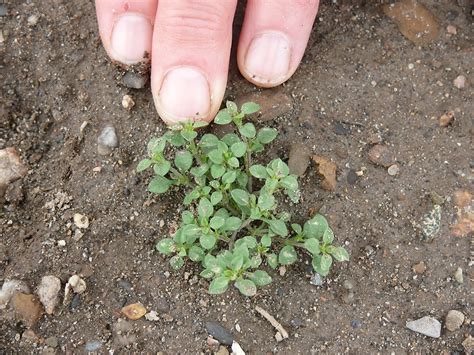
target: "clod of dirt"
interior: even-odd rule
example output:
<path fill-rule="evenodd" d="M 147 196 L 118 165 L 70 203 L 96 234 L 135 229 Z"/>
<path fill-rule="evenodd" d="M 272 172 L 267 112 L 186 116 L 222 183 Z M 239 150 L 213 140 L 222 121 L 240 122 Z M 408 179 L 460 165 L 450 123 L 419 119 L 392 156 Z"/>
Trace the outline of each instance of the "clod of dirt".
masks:
<path fill-rule="evenodd" d="M 454 199 L 457 209 L 456 217 L 456 221 L 452 227 L 451 226 L 453 236 L 460 237 L 464 237 L 470 235 L 474 232 L 474 207 L 472 204 L 472 197 L 471 193 L 465 190 L 457 190 L 454 195 Z"/>
<path fill-rule="evenodd" d="M 414 272 L 418 274 L 422 274 L 426 271 L 427 267 L 425 263 L 422 261 L 414 265 L 413 266 L 412 268 Z"/>
<path fill-rule="evenodd" d="M 52 336 L 44 340 L 45 344 L 46 345 L 51 348 L 55 348 L 58 347 L 59 343 L 57 337 Z"/>
<path fill-rule="evenodd" d="M 128 72 L 123 76 L 122 80 L 122 84 L 126 87 L 134 89 L 140 89 L 144 88 L 148 80 L 148 76 L 146 75 L 139 74 L 134 72 Z"/>
<path fill-rule="evenodd" d="M 390 166 L 387 170 L 388 174 L 391 176 L 396 176 L 399 172 L 400 168 L 399 168 L 398 164 L 394 164 Z"/>
<path fill-rule="evenodd" d="M 455 272 L 453 276 L 454 276 L 454 278 L 458 284 L 463 284 L 464 279 L 463 274 L 463 269 L 459 267 L 458 267 Z"/>
<path fill-rule="evenodd" d="M 122 313 L 129 319 L 133 320 L 137 320 L 144 316 L 147 312 L 144 306 L 140 303 L 136 303 L 125 306 L 121 309 Z"/>
<path fill-rule="evenodd" d="M 387 168 L 394 164 L 395 160 L 391 152 L 387 146 L 383 145 L 377 144 L 370 149 L 368 155 L 371 162 L 376 165 L 382 166 Z"/>
<path fill-rule="evenodd" d="M 27 167 L 23 164 L 17 151 L 15 148 L 9 147 L 10 148 L 0 149 L 0 199 L 4 196 L 7 186 L 12 182 L 25 176 L 28 171 Z"/>
<path fill-rule="evenodd" d="M 429 316 L 425 316 L 417 320 L 407 322 L 406 327 L 411 330 L 424 335 L 435 338 L 439 338 L 441 334 L 441 323 L 434 318 Z"/>
<path fill-rule="evenodd" d="M 125 109 L 130 110 L 135 106 L 135 102 L 131 96 L 129 95 L 124 95 L 122 99 L 122 105 Z"/>
<path fill-rule="evenodd" d="M 462 326 L 465 317 L 463 313 L 457 310 L 450 310 L 447 315 L 446 318 L 445 322 L 446 328 L 450 331 L 454 331 L 458 329 Z"/>
<path fill-rule="evenodd" d="M 158 313 L 155 311 L 150 311 L 149 313 L 145 314 L 145 318 L 149 321 L 157 321 L 159 320 Z"/>
<path fill-rule="evenodd" d="M 23 322 L 24 325 L 28 327 L 32 327 L 41 317 L 44 311 L 42 306 L 38 299 L 34 295 L 17 292 L 12 298 L 12 305 L 15 312 L 16 317 Z"/>
<path fill-rule="evenodd" d="M 27 18 L 27 22 L 29 26 L 33 27 L 37 24 L 39 20 L 39 16 L 35 14 L 32 15 L 31 15 Z"/>
<path fill-rule="evenodd" d="M 354 169 L 350 169 L 347 174 L 346 178 L 349 185 L 355 185 L 359 178 L 358 174 L 357 173 Z"/>
<path fill-rule="evenodd" d="M 38 285 L 37 294 L 41 302 L 43 305 L 47 314 L 53 314 L 55 308 L 59 300 L 58 296 L 61 289 L 61 283 L 60 279 L 53 275 L 49 275 L 43 277 L 39 286 Z"/>
<path fill-rule="evenodd" d="M 393 4 L 385 5 L 383 8 L 384 13 L 397 24 L 400 31 L 405 37 L 416 45 L 423 45 L 428 43 L 437 38 L 439 31 L 439 25 L 435 16 L 423 5 L 414 0 L 402 0 Z"/>
<path fill-rule="evenodd" d="M 463 190 L 457 190 L 454 194 L 454 201 L 457 207 L 462 209 L 469 206 L 472 200 L 472 195 L 469 191 Z"/>
<path fill-rule="evenodd" d="M 80 294 L 86 291 L 86 282 L 81 278 L 77 275 L 74 275 L 69 278 L 68 283 L 75 293 Z"/>
<path fill-rule="evenodd" d="M 98 153 L 101 155 L 109 155 L 113 149 L 117 148 L 119 143 L 115 128 L 111 125 L 104 126 L 104 128 L 98 138 Z"/>
<path fill-rule="evenodd" d="M 262 92 L 255 92 L 237 98 L 235 101 L 239 108 L 244 102 L 254 102 L 260 105 L 260 111 L 251 117 L 257 117 L 261 121 L 269 121 L 277 118 L 291 111 L 293 107 L 291 97 L 279 91 L 266 90 Z"/>
<path fill-rule="evenodd" d="M 308 149 L 305 144 L 296 143 L 291 146 L 289 154 L 288 166 L 291 174 L 295 175 L 300 176 L 304 175 L 305 171 L 306 171 L 309 164 L 310 158 L 310 154 Z"/>
<path fill-rule="evenodd" d="M 87 229 L 89 226 L 89 220 L 87 216 L 77 213 L 75 214 L 74 214 L 73 218 L 75 226 L 80 229 Z"/>
<path fill-rule="evenodd" d="M 447 33 L 450 35 L 456 35 L 457 33 L 457 29 L 456 27 L 452 25 L 448 25 L 446 28 Z"/>
<path fill-rule="evenodd" d="M 424 215 L 419 225 L 422 234 L 422 238 L 426 240 L 430 240 L 434 238 L 439 231 L 441 222 L 441 205 L 434 205 L 431 211 L 430 211 Z"/>
<path fill-rule="evenodd" d="M 23 185 L 21 180 L 19 180 L 9 184 L 5 192 L 5 200 L 11 204 L 12 205 L 16 206 L 23 202 L 25 196 L 23 188 Z"/>
<path fill-rule="evenodd" d="M 464 75 L 460 75 L 454 79 L 453 82 L 454 86 L 459 89 L 463 89 L 465 88 L 466 78 Z"/>
<path fill-rule="evenodd" d="M 229 355 L 229 352 L 226 347 L 221 345 L 218 350 L 215 354 L 216 355 Z"/>
<path fill-rule="evenodd" d="M 213 321 L 209 321 L 207 322 L 206 323 L 206 328 L 209 334 L 214 338 L 219 341 L 219 343 L 227 345 L 232 345 L 233 341 L 233 334 L 228 330 L 222 326 L 217 322 Z"/>
<path fill-rule="evenodd" d="M 465 350 L 466 355 L 467 354 L 472 354 L 472 353 L 474 350 L 474 336 L 473 338 L 470 334 L 462 343 L 463 346 Z"/>
<path fill-rule="evenodd" d="M 325 190 L 334 191 L 336 188 L 336 172 L 337 168 L 335 164 L 326 158 L 315 154 L 312 158 L 315 163 L 317 164 L 318 168 L 318 173 L 324 178 L 321 185 Z"/>
<path fill-rule="evenodd" d="M 440 117 L 439 122 L 439 126 L 442 127 L 446 127 L 451 124 L 454 119 L 454 112 L 450 111 L 450 112 L 444 114 Z"/>
<path fill-rule="evenodd" d="M 28 294 L 30 291 L 27 285 L 23 281 L 17 280 L 10 280 L 4 282 L 0 291 L 0 309 L 5 309 L 9 302 L 16 292 L 22 292 L 26 294 Z"/>
<path fill-rule="evenodd" d="M 29 329 L 28 329 L 24 331 L 21 337 L 21 340 L 27 342 L 34 344 L 40 343 L 44 340 L 38 336 L 33 330 Z"/>

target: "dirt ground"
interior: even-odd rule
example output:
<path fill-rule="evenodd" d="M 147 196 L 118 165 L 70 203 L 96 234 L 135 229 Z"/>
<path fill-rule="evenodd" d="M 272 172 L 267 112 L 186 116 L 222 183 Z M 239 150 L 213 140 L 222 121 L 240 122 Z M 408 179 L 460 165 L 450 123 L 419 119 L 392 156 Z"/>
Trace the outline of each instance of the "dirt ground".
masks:
<path fill-rule="evenodd" d="M 337 242 L 346 246 L 351 256 L 349 263 L 337 264 L 321 287 L 311 284 L 307 264 L 291 266 L 283 277 L 273 271 L 274 282 L 249 300 L 233 289 L 220 296 L 207 295 L 207 282 L 193 277 L 200 271 L 189 265 L 177 273 L 171 270 L 167 260 L 153 251 L 156 241 L 168 234 L 182 207 L 176 194 L 155 198 L 145 191 L 149 176 L 133 172 L 138 160 L 143 157 L 147 140 L 165 129 L 155 112 L 149 88 L 134 90 L 121 86 L 120 71 L 111 64 L 100 44 L 92 1 L 43 0 L 39 1 L 6 0 L 7 15 L 0 17 L 4 40 L 1 44 L 0 149 L 15 146 L 30 169 L 26 177 L 16 183 L 17 197 L 4 204 L 0 212 L 0 280 L 21 279 L 34 291 L 44 274 L 60 277 L 63 287 L 72 274 L 83 274 L 88 290 L 66 305 L 60 304 L 52 315 L 44 315 L 31 329 L 34 335 L 7 310 L 0 310 L 0 352 L 84 352 L 87 343 L 100 341 L 98 352 L 117 351 L 179 353 L 210 353 L 218 348 L 208 346 L 205 324 L 209 320 L 221 322 L 248 353 L 406 353 L 410 351 L 464 353 L 462 342 L 473 333 L 471 245 L 473 236 L 457 237 L 451 234 L 457 211 L 453 198 L 455 191 L 473 188 L 473 32 L 471 10 L 451 0 L 423 1 L 439 21 L 440 33 L 432 43 L 419 47 L 408 41 L 375 2 L 323 2 L 303 62 L 293 78 L 280 88 L 267 91 L 271 101 L 274 93 L 288 97 L 292 109 L 268 122 L 282 133 L 269 150 L 268 157 L 278 154 L 286 159 L 292 144 L 298 142 L 337 163 L 338 184 L 335 193 L 323 190 L 313 165 L 301 180 L 303 201 L 291 212 L 298 218 L 307 217 L 309 209 L 321 206 L 335 232 Z M 459 330 L 449 331 L 443 326 L 441 338 L 429 338 L 406 329 L 405 322 L 429 315 L 443 323 L 449 309 L 461 310 L 467 318 Z M 433 240 L 423 241 L 414 225 L 433 207 L 433 196 L 441 197 L 441 228 Z M 399 166 L 398 174 L 390 176 L 387 169 L 369 162 L 368 152 L 377 139 L 387 146 Z M 226 98 L 234 99 L 260 91 L 239 75 L 233 56 Z M 109 157 L 97 154 L 97 138 L 106 123 L 115 126 L 121 144 Z M 158 320 L 129 321 L 119 311 L 124 305 L 136 302 L 158 313 Z M 288 329 L 290 338 L 277 344 L 272 326 L 253 310 L 256 304 L 266 309 Z M 91 223 L 80 240 L 75 239 L 74 212 L 86 215 Z M 453 110 L 454 121 L 449 127 L 439 127 L 439 116 Z M 120 105 L 124 94 L 131 94 L 137 105 L 129 112 Z M 468 78 L 464 89 L 455 88 L 452 81 L 460 74 Z M 457 268 L 464 269 L 464 281 L 460 285 L 453 276 Z M 427 265 L 424 273 L 415 273 L 412 267 L 422 261 Z M 242 22 L 241 11 L 234 24 L 237 33 Z M 447 25 L 456 26 L 457 34 L 447 34 Z M 37 24 L 27 23 L 31 15 L 38 15 Z"/>

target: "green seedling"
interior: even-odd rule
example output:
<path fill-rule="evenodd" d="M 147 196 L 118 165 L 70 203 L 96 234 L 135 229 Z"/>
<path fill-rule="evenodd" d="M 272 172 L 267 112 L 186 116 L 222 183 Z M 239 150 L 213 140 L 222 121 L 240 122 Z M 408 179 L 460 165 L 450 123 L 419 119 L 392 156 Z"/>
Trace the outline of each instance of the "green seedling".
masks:
<path fill-rule="evenodd" d="M 313 269 L 322 276 L 328 276 L 333 260 L 344 261 L 350 259 L 347 251 L 342 247 L 333 245 L 334 235 L 325 218 L 318 214 L 302 225 L 290 222 L 290 214 L 279 209 L 277 201 L 286 195 L 293 203 L 297 203 L 300 196 L 297 177 L 290 173 L 287 164 L 280 159 L 275 159 L 264 165 L 255 162 L 253 158 L 277 137 L 277 129 L 264 127 L 258 130 L 252 122 L 245 122 L 245 117 L 259 111 L 259 106 L 254 103 L 244 103 L 239 111 L 235 103 L 227 102 L 227 107 L 219 112 L 213 123 L 221 125 L 234 124 L 237 132 L 227 134 L 221 139 L 210 133 L 199 135 L 197 129 L 207 125 L 203 122 L 191 122 L 172 127 L 161 138 L 153 138 L 148 144 L 148 157 L 138 163 L 137 172 L 152 169 L 155 175 L 147 187 L 151 193 L 163 194 L 176 187 L 183 187 L 186 192 L 183 203 L 186 209 L 181 216 L 181 223 L 175 234 L 158 242 L 155 248 L 162 254 L 170 257 L 170 265 L 175 269 L 181 268 L 187 260 L 201 264 L 203 269 L 199 276 L 210 280 L 209 293 L 218 294 L 225 292 L 232 282 L 245 296 L 256 295 L 257 289 L 272 282 L 271 276 L 262 268 L 266 265 L 273 269 L 283 265 L 291 265 L 299 259 L 298 248 L 311 256 Z"/>

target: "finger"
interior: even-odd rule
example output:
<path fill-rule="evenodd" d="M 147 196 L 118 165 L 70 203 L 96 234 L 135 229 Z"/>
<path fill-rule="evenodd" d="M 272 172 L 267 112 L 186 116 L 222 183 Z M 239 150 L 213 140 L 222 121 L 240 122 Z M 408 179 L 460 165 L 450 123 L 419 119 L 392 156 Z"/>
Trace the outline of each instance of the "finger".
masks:
<path fill-rule="evenodd" d="M 297 68 L 303 56 L 318 9 L 319 0 L 248 0 L 244 22 L 238 45 L 238 63 L 240 71 L 245 78 L 258 86 L 269 87 L 277 86 L 290 78 Z"/>
<path fill-rule="evenodd" d="M 158 0 L 96 0 L 96 9 L 100 35 L 105 49 L 108 54 L 113 60 L 129 65 L 149 60 L 152 42 L 153 26 Z"/>
<path fill-rule="evenodd" d="M 169 124 L 187 120 L 203 120 L 210 121 L 216 114 L 223 98 L 226 86 L 232 33 L 232 23 L 236 5 L 236 0 L 160 0 L 157 11 L 153 41 L 151 86 L 157 110 L 162 119 Z"/>

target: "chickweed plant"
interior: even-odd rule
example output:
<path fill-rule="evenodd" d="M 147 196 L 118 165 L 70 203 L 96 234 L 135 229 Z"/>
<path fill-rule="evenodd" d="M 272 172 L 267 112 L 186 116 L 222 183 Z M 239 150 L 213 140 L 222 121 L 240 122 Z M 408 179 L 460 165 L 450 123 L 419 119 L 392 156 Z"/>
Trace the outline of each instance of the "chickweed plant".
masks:
<path fill-rule="evenodd" d="M 319 213 L 302 225 L 290 222 L 291 214 L 278 208 L 277 200 L 283 201 L 285 195 L 296 204 L 300 199 L 297 177 L 290 174 L 287 164 L 280 159 L 274 159 L 265 166 L 254 161 L 255 155 L 261 153 L 265 146 L 277 138 L 277 129 L 264 127 L 257 131 L 253 123 L 245 121 L 245 117 L 259 111 L 259 105 L 250 102 L 243 104 L 240 111 L 234 102 L 227 102 L 226 108 L 220 111 L 213 122 L 219 125 L 234 124 L 237 133 L 228 133 L 221 140 L 214 134 L 206 133 L 200 136 L 196 130 L 208 124 L 204 122 L 191 122 L 171 127 L 161 138 L 153 138 L 148 144 L 148 157 L 138 163 L 137 172 L 152 168 L 155 175 L 148 186 L 149 191 L 156 194 L 164 194 L 174 186 L 186 189 L 183 204 L 187 208 L 182 212 L 180 225 L 175 234 L 158 242 L 156 248 L 160 253 L 170 257 L 170 266 L 175 269 L 181 268 L 188 259 L 202 265 L 200 276 L 210 280 L 209 293 L 218 294 L 225 292 L 232 282 L 243 295 L 252 296 L 256 294 L 257 288 L 271 283 L 272 277 L 262 268 L 265 264 L 274 269 L 282 265 L 294 264 L 299 258 L 297 248 L 310 254 L 314 270 L 322 276 L 327 276 L 334 260 L 345 261 L 350 257 L 343 247 L 333 245 L 334 235 L 325 218 Z"/>

